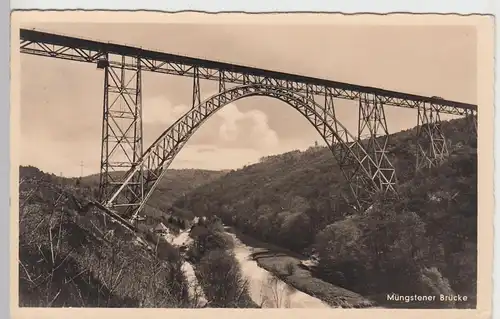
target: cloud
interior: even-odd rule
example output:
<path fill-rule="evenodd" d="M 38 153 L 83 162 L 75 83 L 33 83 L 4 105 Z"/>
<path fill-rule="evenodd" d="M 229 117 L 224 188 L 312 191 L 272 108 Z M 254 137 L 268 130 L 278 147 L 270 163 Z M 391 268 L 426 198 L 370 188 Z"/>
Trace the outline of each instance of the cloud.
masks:
<path fill-rule="evenodd" d="M 255 110 L 247 112 L 241 112 L 235 103 L 231 103 L 218 112 L 217 114 L 223 121 L 222 125 L 219 128 L 219 136 L 223 142 L 229 143 L 229 146 L 236 143 L 241 147 L 247 147 L 253 149 L 262 149 L 266 150 L 274 148 L 278 146 L 279 140 L 277 133 L 269 127 L 267 115 L 261 111 Z"/>
<path fill-rule="evenodd" d="M 183 104 L 173 105 L 172 104 L 169 99 L 163 96 L 154 96 L 154 97 L 145 99 L 143 103 L 143 122 L 146 124 L 164 124 L 166 128 L 167 126 L 173 123 L 185 113 L 189 110 L 188 106 Z"/>
<path fill-rule="evenodd" d="M 205 145 L 209 144 L 229 148 L 248 148 L 258 150 L 267 150 L 275 148 L 279 143 L 279 139 L 277 133 L 269 127 L 267 115 L 261 111 L 255 110 L 244 112 L 240 111 L 238 107 L 234 102 L 225 106 L 220 110 L 201 127 L 199 132 L 194 135 L 189 144 Z M 181 104 L 177 105 L 173 105 L 167 97 L 161 96 L 156 96 L 146 100 L 143 104 L 143 122 L 145 126 L 144 131 L 145 144 L 149 146 L 160 134 L 190 109 L 187 105 Z"/>
<path fill-rule="evenodd" d="M 206 122 L 181 151 L 173 164 L 174 167 L 195 167 L 211 169 L 236 168 L 258 161 L 260 157 L 273 153 L 278 153 L 282 149 L 277 133 L 269 127 L 267 115 L 261 111 L 255 110 L 244 112 L 240 110 L 236 104 L 232 103 L 224 107 Z M 21 140 L 20 153 L 21 164 L 28 165 L 34 165 L 46 171 L 57 173 L 61 171 L 68 176 L 79 176 L 81 171 L 80 163 L 84 162 L 84 174 L 97 173 L 99 169 L 100 155 L 100 131 L 93 128 L 86 131 L 95 132 L 91 134 L 81 134 L 68 139 L 69 131 L 58 132 L 58 138 L 54 138 L 54 131 L 47 129 L 34 132 L 23 128 Z M 174 106 L 166 96 L 158 95 L 144 100 L 143 107 L 144 139 L 144 150 L 148 147 L 160 134 L 185 113 L 189 110 L 188 106 L 181 104 Z M 120 149 L 114 152 L 114 160 L 126 160 Z"/>

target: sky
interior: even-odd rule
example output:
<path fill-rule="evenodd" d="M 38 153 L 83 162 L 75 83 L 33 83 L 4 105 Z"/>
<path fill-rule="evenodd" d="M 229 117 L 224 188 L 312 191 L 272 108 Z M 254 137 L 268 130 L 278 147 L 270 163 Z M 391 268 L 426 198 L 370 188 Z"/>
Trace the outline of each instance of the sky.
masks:
<path fill-rule="evenodd" d="M 477 103 L 476 89 L 476 28 L 468 26 L 295 25 L 244 25 L 160 24 L 78 24 L 74 23 L 56 24 L 23 25 L 23 27 L 84 38 L 143 47 L 149 49 L 232 63 L 427 96 L 436 96 L 469 103 Z M 100 160 L 103 88 L 104 73 L 91 64 L 27 55 L 21 55 L 21 165 L 33 165 L 45 171 L 66 176 L 80 176 L 82 169 L 84 175 L 98 173 Z M 307 120 L 287 104 L 267 97 L 249 97 L 226 106 L 209 119 L 193 136 L 176 157 L 170 168 L 235 169 L 258 161 L 261 157 L 309 147 L 315 143 L 324 144 L 320 136 Z M 143 102 L 144 150 L 171 124 L 190 108 L 192 96 L 192 79 L 144 72 L 142 76 Z M 385 111 L 390 133 L 414 127 L 417 121 L 416 110 L 386 106 Z M 356 133 L 358 112 L 354 103 L 336 99 L 336 113 L 338 118 L 352 133 Z M 202 100 L 216 91 L 216 82 L 201 81 Z"/>

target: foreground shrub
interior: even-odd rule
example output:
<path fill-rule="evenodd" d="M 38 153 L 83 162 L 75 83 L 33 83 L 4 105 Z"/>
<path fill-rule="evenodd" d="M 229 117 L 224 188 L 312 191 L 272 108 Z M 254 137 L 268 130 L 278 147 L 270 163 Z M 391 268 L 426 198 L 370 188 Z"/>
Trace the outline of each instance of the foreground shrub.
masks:
<path fill-rule="evenodd" d="M 36 181 L 23 181 L 20 190 L 19 284 L 19 305 L 26 307 L 189 307 L 190 303 L 187 292 L 187 283 L 180 266 L 180 260 L 172 253 L 161 256 L 160 252 L 169 247 L 164 243 L 147 252 L 144 241 L 139 240 L 137 236 L 118 225 L 102 218 L 102 213 L 89 207 L 83 208 L 77 200 L 60 188 Z"/>
<path fill-rule="evenodd" d="M 204 289 L 205 294 L 210 303 L 210 307 L 231 308 L 237 308 L 247 293 L 247 282 L 243 277 L 238 263 L 232 253 L 225 250 L 218 249 L 208 252 L 200 261 L 196 267 L 197 278 Z"/>

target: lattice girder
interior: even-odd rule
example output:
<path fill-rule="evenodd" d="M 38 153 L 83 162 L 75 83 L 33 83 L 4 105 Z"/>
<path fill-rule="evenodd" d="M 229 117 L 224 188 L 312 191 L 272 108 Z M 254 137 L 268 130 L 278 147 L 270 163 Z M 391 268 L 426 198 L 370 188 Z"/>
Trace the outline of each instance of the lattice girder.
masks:
<path fill-rule="evenodd" d="M 469 140 L 476 140 L 477 142 L 477 133 L 478 135 L 477 126 L 477 113 L 473 111 L 468 111 L 466 117 L 468 123 L 468 127 L 470 136 L 469 135 Z"/>
<path fill-rule="evenodd" d="M 370 166 L 369 170 L 375 183 L 379 184 L 379 188 L 385 192 L 390 191 L 395 193 L 396 177 L 395 169 L 387 155 L 387 147 L 389 140 L 389 133 L 383 104 L 376 95 L 364 93 L 360 95 L 359 104 L 358 131 L 358 141 L 366 143 L 365 148 L 374 161 L 374 165 Z"/>
<path fill-rule="evenodd" d="M 419 171 L 423 169 L 427 169 L 438 166 L 448 157 L 448 148 L 447 141 L 441 130 L 441 122 L 439 109 L 436 105 L 428 103 L 422 103 L 421 107 L 418 108 L 417 121 L 417 143 L 416 170 Z"/>
<path fill-rule="evenodd" d="M 131 169 L 142 156 L 143 151 L 142 136 L 142 104 L 141 71 L 139 60 L 135 59 L 136 67 L 134 71 L 124 67 L 132 59 L 122 56 L 120 66 L 108 65 L 104 66 L 104 89 L 102 138 L 101 155 L 100 198 L 105 199 L 112 195 L 123 183 L 127 176 L 125 172 Z M 122 191 L 122 196 L 131 202 L 142 200 L 143 195 L 141 171 L 138 171 L 137 176 L 131 179 L 127 184 L 126 190 Z"/>
<path fill-rule="evenodd" d="M 95 63 L 105 56 L 111 57 L 110 65 L 120 66 L 122 62 L 114 61 L 114 57 L 126 56 L 138 58 L 143 71 L 180 76 L 193 77 L 199 76 L 200 79 L 212 80 L 217 81 L 223 76 L 225 83 L 237 85 L 264 84 L 290 88 L 299 93 L 311 92 L 316 95 L 324 96 L 328 88 L 336 98 L 351 100 L 358 100 L 361 93 L 376 94 L 384 105 L 417 109 L 422 102 L 439 104 L 440 112 L 462 116 L 469 110 L 478 110 L 476 105 L 419 96 L 377 88 L 368 87 L 285 73 L 202 59 L 149 50 L 137 47 L 127 46 L 114 43 L 96 41 L 54 34 L 34 30 L 20 29 L 20 53 L 87 63 Z M 134 70 L 138 67 L 136 61 L 128 61 L 124 64 L 126 69 Z"/>
<path fill-rule="evenodd" d="M 357 101 L 365 94 L 376 95 L 379 102 L 386 106 L 420 109 L 432 103 L 436 113 L 464 116 L 471 113 L 477 113 L 477 105 L 442 99 L 437 97 L 428 97 L 376 88 L 251 67 L 178 55 L 131 46 L 48 33 L 35 30 L 20 29 L 20 53 L 93 64 L 106 60 L 108 64 L 106 71 L 118 70 L 137 74 L 138 79 L 142 71 L 194 78 L 192 107 L 194 111 L 200 104 L 199 79 L 219 81 L 219 94 L 227 90 L 226 84 L 233 85 L 262 85 L 285 88 L 296 93 L 304 95 L 309 101 L 322 97 Z M 183 141 L 176 141 L 165 149 L 158 147 L 150 151 L 150 157 L 158 156 L 141 162 L 137 154 L 142 155 L 142 136 L 140 80 L 138 80 L 136 91 L 135 112 L 129 112 L 133 123 L 121 112 L 123 119 L 119 121 L 120 114 L 107 111 L 105 106 L 103 121 L 103 137 L 101 163 L 101 190 L 103 199 L 108 199 L 110 194 L 116 194 L 115 186 L 121 185 L 118 197 L 114 196 L 115 200 L 130 202 L 137 207 L 137 201 L 144 202 L 145 191 L 142 186 L 147 177 L 141 175 L 142 168 L 169 163 L 169 157 L 163 157 L 164 152 L 175 154 L 174 150 L 182 145 Z M 354 169 L 349 174 L 365 176 L 355 171 L 363 171 L 362 167 L 373 173 L 374 166 L 381 172 L 382 163 L 372 150 L 385 148 L 383 140 L 379 145 L 367 145 L 372 161 L 364 160 L 365 155 L 358 145 L 347 141 L 347 135 L 340 147 L 331 146 L 332 152 L 339 157 L 341 163 L 350 163 Z M 431 147 L 419 145 L 417 166 L 432 166 L 447 154 L 446 142 L 440 148 L 442 135 L 434 124 L 429 127 L 425 123 L 434 123 L 419 113 L 419 121 L 424 123 L 423 127 L 419 124 L 419 136 L 429 136 Z M 122 85 L 106 85 L 104 105 L 113 104 L 112 99 L 108 95 L 117 94 L 134 95 L 134 87 L 130 91 Z M 210 110 L 206 108 L 193 115 L 186 124 L 189 129 L 201 120 L 195 116 L 207 117 Z M 109 174 L 114 170 L 122 170 L 130 167 L 135 173 L 126 175 L 126 186 L 122 186 L 124 179 L 122 175 L 115 180 L 111 180 L 117 175 Z M 473 114 L 471 127 L 476 133 L 471 134 L 471 138 L 477 138 L 477 118 Z M 224 95 L 218 103 L 224 104 L 232 97 Z M 121 160 L 109 158 L 118 153 L 122 153 Z M 113 83 L 112 75 L 106 75 L 106 83 Z M 378 180 L 384 175 L 391 182 L 390 174 L 379 173 Z M 161 176 L 152 171 L 148 171 L 148 176 Z M 336 118 L 333 112 L 327 111 L 330 117 Z M 334 127 L 335 132 L 342 133 L 340 128 Z M 362 165 L 357 165 L 356 159 L 361 159 Z M 309 109 L 303 114 L 309 118 Z M 126 104 L 126 97 L 120 99 Z M 325 109 L 329 109 L 325 100 Z M 186 134 L 179 128 L 180 134 Z M 133 131 L 133 137 L 127 135 Z M 358 154 L 354 158 L 351 153 Z"/>
<path fill-rule="evenodd" d="M 216 94 L 202 102 L 199 106 L 192 109 L 170 126 L 145 152 L 138 165 L 130 170 L 122 188 L 128 183 L 128 179 L 132 179 L 138 171 L 143 170 L 144 174 L 144 189 L 146 194 L 140 203 L 134 203 L 138 208 L 132 213 L 134 218 L 142 209 L 166 170 L 182 147 L 194 133 L 208 118 L 225 105 L 245 97 L 254 96 L 268 96 L 284 101 L 305 116 L 323 138 L 337 160 L 344 174 L 350 185 L 355 181 L 370 194 L 380 191 L 378 184 L 374 183 L 368 168 L 376 164 L 366 151 L 339 121 L 326 112 L 325 108 L 305 96 L 286 88 L 266 85 L 257 85 L 253 84 L 234 87 Z M 123 189 L 118 189 L 105 205 L 112 207 L 117 204 L 116 200 Z M 340 138 L 339 131 L 348 136 L 351 142 L 347 143 Z M 357 163 L 355 169 L 349 170 L 343 168 L 346 164 Z M 337 156 L 339 147 L 344 157 Z M 358 206 L 366 206 L 358 202 Z M 333 128 L 339 127 L 338 131 Z"/>

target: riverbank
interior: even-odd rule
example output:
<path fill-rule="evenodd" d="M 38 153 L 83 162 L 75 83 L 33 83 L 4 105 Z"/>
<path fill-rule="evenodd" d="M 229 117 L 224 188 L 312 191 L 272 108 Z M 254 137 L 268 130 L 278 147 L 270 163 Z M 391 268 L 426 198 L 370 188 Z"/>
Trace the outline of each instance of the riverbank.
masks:
<path fill-rule="evenodd" d="M 271 244 L 261 242 L 234 229 L 229 227 L 227 230 L 233 233 L 246 245 L 252 247 L 252 252 L 249 257 L 256 262 L 258 266 L 273 274 L 285 283 L 304 293 L 316 298 L 324 302 L 332 307 L 353 308 L 360 308 L 375 307 L 374 303 L 362 296 L 358 294 L 319 279 L 312 276 L 311 272 L 301 267 L 300 264 L 306 257 Z"/>
<path fill-rule="evenodd" d="M 234 246 L 233 250 L 241 268 L 242 272 L 248 283 L 248 291 L 252 300 L 263 308 L 321 308 L 331 308 L 328 304 L 319 299 L 305 293 L 284 282 L 265 269 L 259 266 L 257 262 L 251 258 L 253 248 L 243 244 L 239 238 L 232 232 L 226 232 L 233 240 Z"/>

